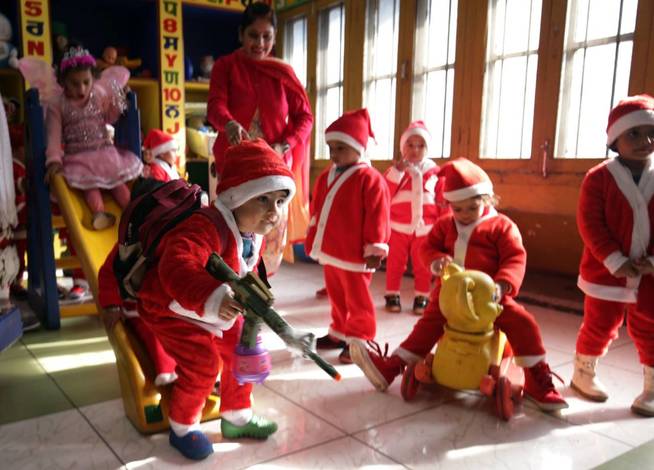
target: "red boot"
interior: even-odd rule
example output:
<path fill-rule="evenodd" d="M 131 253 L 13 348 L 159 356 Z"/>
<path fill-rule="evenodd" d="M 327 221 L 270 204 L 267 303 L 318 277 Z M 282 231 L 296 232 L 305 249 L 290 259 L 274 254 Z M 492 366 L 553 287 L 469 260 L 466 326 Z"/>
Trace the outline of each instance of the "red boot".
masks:
<path fill-rule="evenodd" d="M 568 408 L 568 404 L 554 386 L 552 380 L 552 373 L 548 365 L 545 361 L 541 361 L 534 366 L 529 368 L 524 368 L 525 378 L 524 392 L 525 396 L 536 404 L 542 411 L 553 411 Z"/>
<path fill-rule="evenodd" d="M 388 356 L 388 344 L 385 345 L 384 353 L 375 341 L 368 341 L 368 348 L 362 341 L 353 341 L 350 345 L 350 355 L 353 362 L 363 371 L 365 375 L 378 391 L 385 391 L 395 378 L 403 373 L 406 363 L 398 356 Z"/>

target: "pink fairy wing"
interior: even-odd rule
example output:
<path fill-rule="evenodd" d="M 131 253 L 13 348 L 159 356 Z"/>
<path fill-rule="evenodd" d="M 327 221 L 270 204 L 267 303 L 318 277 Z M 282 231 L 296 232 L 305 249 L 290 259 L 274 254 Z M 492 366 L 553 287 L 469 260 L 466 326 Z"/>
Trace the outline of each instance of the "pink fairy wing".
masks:
<path fill-rule="evenodd" d="M 18 67 L 23 76 L 32 88 L 38 89 L 41 104 L 47 104 L 52 103 L 53 99 L 61 95 L 63 90 L 57 82 L 53 68 L 46 62 L 40 59 L 29 57 L 25 57 L 18 60 Z"/>
<path fill-rule="evenodd" d="M 130 77 L 130 73 L 128 69 L 122 66 L 111 66 L 106 69 L 102 72 L 101 76 L 96 82 L 106 89 L 112 89 L 113 85 L 112 86 L 112 82 L 116 84 L 119 88 L 123 88 L 127 83 Z"/>

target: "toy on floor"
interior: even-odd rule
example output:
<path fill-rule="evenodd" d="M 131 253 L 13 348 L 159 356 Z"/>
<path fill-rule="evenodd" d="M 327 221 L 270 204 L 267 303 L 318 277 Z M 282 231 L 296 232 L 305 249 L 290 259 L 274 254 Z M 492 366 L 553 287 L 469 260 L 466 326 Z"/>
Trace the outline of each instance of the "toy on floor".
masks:
<path fill-rule="evenodd" d="M 342 378 L 333 366 L 320 357 L 315 351 L 315 338 L 313 334 L 298 332 L 291 326 L 272 308 L 273 296 L 269 289 L 259 277 L 251 272 L 241 278 L 225 263 L 221 257 L 214 253 L 210 257 L 206 266 L 207 271 L 217 279 L 227 283 L 233 289 L 235 300 L 245 308 L 244 320 L 240 341 L 236 351 L 236 359 L 234 365 L 234 375 L 240 383 L 262 383 L 269 374 L 271 367 L 270 355 L 262 346 L 259 334 L 261 323 L 265 322 L 286 344 L 290 348 L 299 352 L 312 360 L 329 375 L 337 381 Z"/>
<path fill-rule="evenodd" d="M 497 413 L 503 420 L 509 420 L 514 413 L 514 403 L 520 401 L 522 396 L 522 385 L 512 385 L 508 377 L 512 363 L 509 345 L 504 334 L 494 328 L 494 321 L 502 313 L 502 306 L 497 302 L 495 283 L 491 277 L 481 271 L 467 270 L 451 263 L 444 271 L 439 299 L 439 306 L 447 321 L 444 334 L 438 343 L 435 354 L 428 355 L 423 362 L 408 366 L 404 372 L 401 389 L 402 396 L 407 401 L 415 397 L 419 383 L 436 383 L 456 390 L 471 389 L 479 389 L 486 395 L 495 399 Z"/>

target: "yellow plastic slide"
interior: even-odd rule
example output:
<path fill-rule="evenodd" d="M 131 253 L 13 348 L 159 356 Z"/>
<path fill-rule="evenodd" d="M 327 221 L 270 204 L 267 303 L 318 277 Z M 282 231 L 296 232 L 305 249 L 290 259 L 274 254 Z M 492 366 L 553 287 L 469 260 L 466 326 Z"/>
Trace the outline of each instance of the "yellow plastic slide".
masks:
<path fill-rule="evenodd" d="M 112 331 L 107 332 L 109 340 L 114 350 L 125 412 L 132 423 L 141 433 L 153 433 L 168 429 L 168 403 L 169 387 L 158 387 L 154 385 L 155 372 L 147 353 L 131 331 L 124 323 L 118 322 Z M 62 175 L 55 175 L 51 186 L 56 197 L 70 236 L 97 307 L 97 311 L 103 313 L 98 301 L 98 272 L 118 238 L 118 223 L 106 230 L 96 231 L 91 228 L 91 214 L 81 193 L 68 187 Z M 219 415 L 219 398 L 213 395 L 208 399 L 203 412 L 203 420 L 217 419 Z M 119 219 L 121 211 L 112 198 L 105 196 L 105 208 Z"/>

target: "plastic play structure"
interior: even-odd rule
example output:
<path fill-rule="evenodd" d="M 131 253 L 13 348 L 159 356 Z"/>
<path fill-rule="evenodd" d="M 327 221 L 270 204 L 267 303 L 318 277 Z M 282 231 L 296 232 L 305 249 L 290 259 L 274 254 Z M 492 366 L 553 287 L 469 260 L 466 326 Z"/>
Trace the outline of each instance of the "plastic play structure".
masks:
<path fill-rule="evenodd" d="M 60 313 L 63 308 L 59 306 L 56 281 L 56 264 L 53 247 L 53 226 L 48 187 L 44 184 L 45 166 L 45 136 L 43 109 L 39 102 L 38 90 L 32 89 L 26 93 L 26 127 L 27 131 L 26 148 L 31 199 L 29 207 L 29 282 L 28 287 L 30 304 L 47 329 L 56 329 L 60 328 Z M 168 428 L 168 402 L 169 388 L 154 386 L 154 368 L 144 348 L 123 322 L 117 322 L 113 330 L 106 332 L 115 354 L 125 413 L 136 428 L 143 433 L 154 433 Z M 88 282 L 94 299 L 98 298 L 98 272 L 106 257 L 117 240 L 118 223 L 109 229 L 98 231 L 89 229 L 91 215 L 81 193 L 68 187 L 62 175 L 56 175 L 52 183 L 52 192 L 56 197 L 71 241 L 75 247 L 78 261 Z M 128 148 L 140 156 L 140 129 L 139 116 L 134 93 L 128 93 L 129 104 L 128 109 L 116 126 L 116 145 Z M 219 415 L 219 397 L 211 396 L 207 401 L 203 414 L 203 420 L 216 419 Z M 108 197 L 105 208 L 119 218 L 121 209 Z M 73 311 L 72 315 L 94 313 L 87 311 Z M 103 313 L 96 299 L 95 312 Z"/>
<path fill-rule="evenodd" d="M 494 400 L 498 416 L 508 421 L 514 413 L 514 404 L 520 402 L 522 395 L 522 384 L 521 370 L 513 365 L 511 349 L 504 333 L 494 328 L 494 321 L 501 313 L 502 307 L 495 299 L 495 284 L 492 278 L 481 271 L 465 270 L 454 264 L 450 264 L 443 274 L 439 302 L 440 310 L 447 320 L 444 333 L 437 345 L 435 354 L 430 354 L 422 361 L 407 367 L 402 378 L 401 393 L 407 402 L 415 397 L 420 383 L 436 383 L 452 389 L 463 390 L 477 389 Z M 516 383 L 512 384 L 509 375 Z"/>

